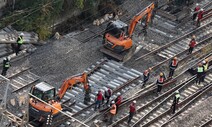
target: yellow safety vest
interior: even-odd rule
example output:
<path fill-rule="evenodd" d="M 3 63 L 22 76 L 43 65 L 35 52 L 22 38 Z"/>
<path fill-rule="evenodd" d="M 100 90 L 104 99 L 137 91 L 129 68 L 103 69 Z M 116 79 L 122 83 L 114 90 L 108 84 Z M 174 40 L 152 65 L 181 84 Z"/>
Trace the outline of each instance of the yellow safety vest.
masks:
<path fill-rule="evenodd" d="M 20 44 L 23 44 L 23 39 L 19 36 L 18 38 L 21 39 L 16 43 Z"/>
<path fill-rule="evenodd" d="M 204 68 L 203 70 L 203 67 L 198 67 L 197 70 L 197 72 L 203 72 Z"/>
<path fill-rule="evenodd" d="M 208 67 L 208 63 L 204 65 L 203 64 L 204 70 L 205 71 L 207 71 Z"/>
<path fill-rule="evenodd" d="M 177 94 L 175 95 L 176 99 L 180 98 L 180 94 Z"/>
<path fill-rule="evenodd" d="M 10 67 L 10 62 L 9 61 L 5 63 L 5 67 Z"/>

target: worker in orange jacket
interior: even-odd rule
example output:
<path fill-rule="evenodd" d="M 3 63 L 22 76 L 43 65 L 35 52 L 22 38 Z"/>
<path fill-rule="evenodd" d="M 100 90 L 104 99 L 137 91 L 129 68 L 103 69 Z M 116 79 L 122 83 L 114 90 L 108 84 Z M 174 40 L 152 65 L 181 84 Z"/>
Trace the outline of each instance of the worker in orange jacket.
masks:
<path fill-rule="evenodd" d="M 111 124 L 113 122 L 113 118 L 116 114 L 117 107 L 116 106 L 115 102 L 113 100 L 111 103 L 112 105 L 110 109 L 109 115 L 110 115 L 109 123 Z"/>
<path fill-rule="evenodd" d="M 196 39 L 195 41 L 196 36 L 194 35 L 193 35 L 191 40 L 189 44 L 189 54 L 191 54 L 193 50 L 196 45 Z"/>
<path fill-rule="evenodd" d="M 169 67 L 170 69 L 169 74 L 169 78 L 173 78 L 172 77 L 174 74 L 174 72 L 178 65 L 177 57 L 174 57 L 171 61 Z"/>

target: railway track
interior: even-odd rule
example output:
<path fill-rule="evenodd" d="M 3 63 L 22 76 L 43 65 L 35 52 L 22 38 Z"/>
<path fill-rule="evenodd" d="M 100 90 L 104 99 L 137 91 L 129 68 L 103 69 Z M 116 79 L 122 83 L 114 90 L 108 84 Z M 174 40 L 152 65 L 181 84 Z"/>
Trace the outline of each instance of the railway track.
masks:
<path fill-rule="evenodd" d="M 200 127 L 204 127 L 208 126 L 212 124 L 212 115 L 208 116 L 204 121 L 201 121 L 201 123 Z"/>

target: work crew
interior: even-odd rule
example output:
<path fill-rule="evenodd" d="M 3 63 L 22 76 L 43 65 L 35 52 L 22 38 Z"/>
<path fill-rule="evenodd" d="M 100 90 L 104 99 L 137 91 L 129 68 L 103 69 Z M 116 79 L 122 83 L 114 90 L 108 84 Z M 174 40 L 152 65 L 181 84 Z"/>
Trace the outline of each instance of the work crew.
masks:
<path fill-rule="evenodd" d="M 203 18 L 204 10 L 202 9 L 201 8 L 197 16 L 197 25 L 199 28 L 200 24 L 200 20 Z"/>
<path fill-rule="evenodd" d="M 99 109 L 101 105 L 103 97 L 101 90 L 100 89 L 97 93 L 96 97 L 95 110 L 94 108 L 95 112 L 97 108 Z"/>
<path fill-rule="evenodd" d="M 145 87 L 146 83 L 149 79 L 151 68 L 148 69 L 143 72 L 143 87 Z"/>
<path fill-rule="evenodd" d="M 85 91 L 84 104 L 88 104 L 89 101 L 90 103 L 90 95 L 91 91 L 91 87 L 88 83 L 87 87 L 86 85 L 84 89 L 85 89 Z"/>
<path fill-rule="evenodd" d="M 17 56 L 19 52 L 22 44 L 23 44 L 23 38 L 24 34 L 22 33 L 21 33 L 17 40 L 16 54 Z"/>
<path fill-rule="evenodd" d="M 106 88 L 105 91 L 104 95 L 106 100 L 106 105 L 110 104 L 109 103 L 110 98 L 112 94 L 112 90 L 110 88 Z"/>
<path fill-rule="evenodd" d="M 195 35 L 193 35 L 191 40 L 189 44 L 189 54 L 191 54 L 193 50 L 196 45 L 196 41 L 195 37 L 196 39 Z"/>
<path fill-rule="evenodd" d="M 2 74 L 0 75 L 6 76 L 7 72 L 8 68 L 9 70 L 10 64 L 10 57 L 8 56 L 9 57 L 5 57 L 3 60 L 3 67 Z"/>
<path fill-rule="evenodd" d="M 113 122 L 113 118 L 116 114 L 117 110 L 116 112 L 117 108 L 116 105 L 114 101 L 112 101 L 112 105 L 111 106 L 109 115 L 110 115 L 109 123 L 112 123 Z"/>
<path fill-rule="evenodd" d="M 208 69 L 209 65 L 208 59 L 206 59 L 202 62 L 204 70 L 202 80 L 203 83 L 206 76 L 206 73 Z"/>
<path fill-rule="evenodd" d="M 200 84 L 202 81 L 203 76 L 204 72 L 204 68 L 202 64 L 203 63 L 199 63 L 197 69 L 197 75 L 196 80 L 196 84 L 200 85 Z"/>
<path fill-rule="evenodd" d="M 166 79 L 165 75 L 163 75 L 165 74 L 161 72 L 158 79 L 157 80 L 157 84 L 156 82 L 157 86 L 157 92 L 159 95 L 160 91 L 161 93 L 162 87 Z"/>
<path fill-rule="evenodd" d="M 174 74 L 174 72 L 178 65 L 177 57 L 174 57 L 171 61 L 169 65 L 169 70 L 170 68 L 169 74 L 169 78 L 173 78 L 172 77 Z"/>
<path fill-rule="evenodd" d="M 127 124 L 128 122 L 128 126 L 129 125 L 133 117 L 136 112 L 136 104 L 135 106 L 136 102 L 135 100 L 131 103 L 129 109 L 130 107 L 129 116 Z"/>
<path fill-rule="evenodd" d="M 200 11 L 200 7 L 198 3 L 197 2 L 195 9 L 194 7 L 194 12 L 193 16 L 192 20 L 193 18 L 193 21 L 195 21 L 198 13 Z"/>
<path fill-rule="evenodd" d="M 117 93 L 117 98 L 115 99 L 116 109 L 117 107 L 116 112 L 117 114 L 118 112 L 119 107 L 122 102 L 122 97 L 120 92 Z"/>
<path fill-rule="evenodd" d="M 179 90 L 175 91 L 175 94 L 173 102 L 171 108 L 172 110 L 172 114 L 175 114 L 176 109 L 178 105 L 180 97 L 179 91 L 177 91 Z"/>

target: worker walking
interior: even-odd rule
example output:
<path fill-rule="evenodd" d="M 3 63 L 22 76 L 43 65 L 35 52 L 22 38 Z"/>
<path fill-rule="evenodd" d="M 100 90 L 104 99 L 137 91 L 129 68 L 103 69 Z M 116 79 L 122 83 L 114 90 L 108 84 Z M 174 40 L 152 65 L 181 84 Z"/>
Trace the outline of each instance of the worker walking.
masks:
<path fill-rule="evenodd" d="M 178 65 L 177 57 L 174 57 L 171 61 L 169 65 L 169 70 L 170 68 L 169 74 L 169 78 L 173 78 L 172 77 L 174 74 L 174 72 Z"/>
<path fill-rule="evenodd" d="M 114 101 L 110 102 L 112 103 L 110 110 L 109 116 L 110 114 L 109 121 L 110 125 L 113 121 L 113 117 L 115 116 L 117 111 L 116 112 L 117 108 L 116 105 Z"/>
<path fill-rule="evenodd" d="M 194 7 L 193 19 L 192 17 L 193 21 L 197 20 L 196 19 L 197 15 L 200 10 L 200 7 L 198 3 L 197 2 L 195 9 Z"/>
<path fill-rule="evenodd" d="M 21 50 L 21 46 L 23 43 L 23 38 L 24 34 L 22 33 L 21 33 L 17 40 L 16 54 L 17 56 L 20 50 Z"/>
<path fill-rule="evenodd" d="M 97 108 L 99 109 L 101 105 L 103 97 L 101 90 L 100 89 L 97 93 L 96 97 L 95 110 L 94 108 L 95 112 Z"/>
<path fill-rule="evenodd" d="M 143 87 L 145 87 L 146 83 L 149 79 L 151 68 L 148 69 L 143 72 Z"/>
<path fill-rule="evenodd" d="M 110 97 L 112 96 L 112 92 L 110 88 L 106 88 L 105 91 L 104 95 L 106 100 L 106 105 L 110 104 L 109 103 Z"/>
<path fill-rule="evenodd" d="M 176 109 L 178 105 L 180 97 L 179 91 L 177 91 L 179 90 L 175 91 L 175 94 L 173 102 L 171 108 L 172 110 L 172 114 L 175 114 Z"/>
<path fill-rule="evenodd" d="M 203 83 L 206 76 L 206 73 L 208 69 L 209 65 L 208 59 L 206 59 L 202 62 L 204 70 L 202 80 Z"/>
<path fill-rule="evenodd" d="M 128 125 L 129 125 L 132 119 L 136 112 L 136 104 L 135 106 L 136 102 L 135 100 L 130 104 L 130 108 L 129 106 L 130 109 L 129 114 L 128 123 L 127 121 Z"/>
<path fill-rule="evenodd" d="M 197 75 L 196 80 L 196 84 L 200 85 L 200 84 L 202 81 L 204 72 L 204 68 L 202 64 L 200 63 L 199 62 L 197 69 Z"/>
<path fill-rule="evenodd" d="M 189 54 L 191 54 L 193 50 L 196 45 L 196 42 L 195 37 L 196 39 L 195 35 L 193 35 L 191 40 L 189 44 Z"/>
<path fill-rule="evenodd" d="M 90 99 L 91 87 L 92 86 L 88 85 L 86 87 L 85 85 L 85 89 L 84 87 L 85 91 L 84 104 L 86 104 L 87 105 L 89 101 L 90 103 Z"/>
<path fill-rule="evenodd" d="M 122 101 L 122 97 L 120 92 L 117 93 L 117 98 L 115 99 L 116 109 L 116 113 L 118 113 L 119 106 L 121 105 Z"/>
<path fill-rule="evenodd" d="M 197 16 L 197 25 L 199 28 L 200 24 L 200 20 L 203 18 L 204 10 L 202 9 L 201 8 Z"/>
<path fill-rule="evenodd" d="M 10 57 L 8 56 L 9 57 L 5 57 L 3 60 L 3 69 L 1 75 L 6 76 L 7 72 L 7 71 L 11 65 L 10 64 Z"/>
<path fill-rule="evenodd" d="M 166 79 L 165 75 L 163 75 L 165 74 L 161 72 L 158 79 L 157 80 L 157 84 L 156 82 L 157 86 L 157 92 L 159 95 L 160 91 L 161 93 L 162 87 Z"/>

